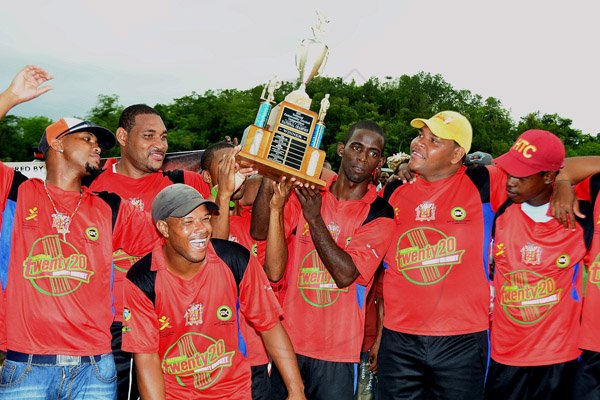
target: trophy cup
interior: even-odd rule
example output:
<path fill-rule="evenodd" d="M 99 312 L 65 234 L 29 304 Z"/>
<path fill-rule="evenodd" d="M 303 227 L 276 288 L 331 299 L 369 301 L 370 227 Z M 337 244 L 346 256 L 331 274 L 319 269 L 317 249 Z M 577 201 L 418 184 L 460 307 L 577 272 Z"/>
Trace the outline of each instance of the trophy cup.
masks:
<path fill-rule="evenodd" d="M 322 71 L 329 51 L 327 46 L 321 41 L 324 25 L 329 21 L 317 12 L 317 23 L 312 29 L 313 37 L 302 40 L 295 62 L 300 75 L 300 87 L 286 96 L 284 101 L 273 107 L 274 93 L 281 85 L 275 76 L 266 85 L 261 96 L 261 103 L 254 123 L 245 130 L 241 143 L 242 148 L 237 156 L 241 164 L 251 166 L 264 175 L 277 180 L 282 176 L 294 177 L 299 181 L 312 184 L 319 187 L 324 187 L 326 183 L 319 179 L 325 159 L 325 152 L 319 149 L 325 128 L 324 119 L 330 104 L 328 94 L 322 99 L 319 114 L 310 110 L 312 101 L 305 90 L 307 84 Z"/>

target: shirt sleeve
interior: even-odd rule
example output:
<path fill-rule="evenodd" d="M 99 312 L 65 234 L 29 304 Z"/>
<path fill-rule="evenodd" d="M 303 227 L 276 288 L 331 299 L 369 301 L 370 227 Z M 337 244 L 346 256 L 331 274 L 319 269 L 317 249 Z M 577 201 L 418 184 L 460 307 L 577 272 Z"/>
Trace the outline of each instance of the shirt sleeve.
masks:
<path fill-rule="evenodd" d="M 293 191 L 290 196 L 284 208 L 284 231 L 286 239 L 289 239 L 292 234 L 297 227 L 300 216 L 302 212 L 302 208 L 300 202 L 297 197 L 296 193 Z"/>
<path fill-rule="evenodd" d="M 506 186 L 507 178 L 506 174 L 503 170 L 498 167 L 497 166 L 484 166 L 488 169 L 490 177 L 490 202 L 493 210 L 497 211 L 500 206 L 508 199 L 506 191 Z"/>
<path fill-rule="evenodd" d="M 130 281 L 125 279 L 124 302 L 123 328 L 122 341 L 122 350 L 133 353 L 158 353 L 159 349 L 159 330 L 157 317 L 152 303 L 144 293 L 134 284 Z"/>
<path fill-rule="evenodd" d="M 210 197 L 210 187 L 204 180 L 200 174 L 192 171 L 184 170 L 184 183 L 195 188 L 197 190 L 198 190 L 203 197 L 206 198 Z"/>
<path fill-rule="evenodd" d="M 157 230 L 153 223 L 150 213 L 141 211 L 126 201 L 121 201 L 120 204 L 119 212 L 113 232 L 113 250 L 123 249 L 128 254 L 134 256 L 144 256 L 160 245 L 161 241 Z"/>
<path fill-rule="evenodd" d="M 394 219 L 381 217 L 374 220 L 356 230 L 356 231 L 344 249 L 351 257 L 360 274 L 355 282 L 366 287 L 371 281 L 379 265 L 382 261 L 390 245 L 396 225 Z"/>
<path fill-rule="evenodd" d="M 269 330 L 278 323 L 282 314 L 281 308 L 274 294 L 271 286 L 264 272 L 255 257 L 251 256 L 249 263 L 240 284 L 240 309 L 242 313 L 254 328 L 259 332 Z"/>
<path fill-rule="evenodd" d="M 11 168 L 0 162 L 0 214 L 3 210 L 11 188 L 15 172 L 13 168 Z"/>

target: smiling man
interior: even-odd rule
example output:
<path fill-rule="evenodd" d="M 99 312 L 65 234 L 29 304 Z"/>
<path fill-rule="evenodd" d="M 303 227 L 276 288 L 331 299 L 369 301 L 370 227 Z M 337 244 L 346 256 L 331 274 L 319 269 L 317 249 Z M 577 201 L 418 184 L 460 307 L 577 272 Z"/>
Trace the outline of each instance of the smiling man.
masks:
<path fill-rule="evenodd" d="M 284 214 L 286 235 L 277 238 L 280 246 L 289 240 L 289 259 L 287 267 L 277 271 L 269 270 L 270 280 L 278 281 L 285 277 L 283 284 L 286 292 L 283 302 L 285 316 L 284 323 L 296 351 L 308 398 L 318 400 L 341 399 L 346 400 L 353 399 L 364 329 L 364 308 L 366 296 L 373 282 L 373 277 L 389 245 L 390 234 L 394 227 L 393 212 L 389 204 L 377 195 L 375 186 L 371 184 L 373 172 L 382 165 L 385 136 L 380 126 L 371 121 L 360 121 L 350 127 L 343 143 L 338 144 L 337 153 L 342 159 L 338 175 L 330 178 L 323 191 L 307 187 L 298 188 L 286 205 Z M 265 221 L 270 221 L 266 189 L 271 186 L 270 180 L 264 178 L 252 213 L 252 233 L 256 239 L 264 238 Z M 286 395 L 278 372 L 275 367 L 272 375 L 273 399 L 284 399 Z"/>
<path fill-rule="evenodd" d="M 116 395 L 116 372 L 110 345 L 111 339 L 110 326 L 113 320 L 111 294 L 112 252 L 120 247 L 131 254 L 142 255 L 153 249 L 158 240 L 149 217 L 111 193 L 94 193 L 81 185 L 81 179 L 100 167 L 100 152 L 112 147 L 116 140 L 110 131 L 93 123 L 72 118 L 63 118 L 46 127 L 38 148 L 44 153 L 47 173 L 46 180 L 28 179 L 0 162 L 0 210 L 3 216 L 0 246 L 0 274 L 5 292 L 5 318 L 7 355 L 1 373 L 0 398 L 12 399 L 55 398 L 86 399 L 91 398 L 113 400 Z M 34 98 L 49 90 L 40 86 L 52 77 L 40 67 L 28 66 L 17 75 L 8 89 L 0 94 L 0 117 L 13 106 Z"/>
<path fill-rule="evenodd" d="M 210 189 L 199 173 L 183 170 L 165 171 L 161 170 L 168 147 L 168 132 L 160 116 L 156 110 L 144 104 L 135 104 L 124 109 L 119 119 L 119 126 L 116 132 L 116 137 L 121 153 L 121 159 L 108 159 L 102 170 L 85 179 L 84 183 L 88 184 L 93 191 L 108 191 L 113 192 L 142 211 L 150 212 L 152 202 L 159 191 L 174 183 L 184 183 L 192 186 L 207 196 Z M 119 249 L 114 255 L 115 272 L 113 289 L 114 295 L 115 321 L 111 328 L 113 335 L 113 352 L 117 366 L 118 377 L 119 399 L 136 399 L 138 395 L 134 379 L 130 379 L 132 371 L 131 364 L 131 355 L 121 351 L 122 305 L 122 290 L 125 273 L 137 259 Z"/>
<path fill-rule="evenodd" d="M 153 202 L 152 216 L 165 244 L 136 263 L 127 274 L 124 319 L 124 350 L 134 353 L 140 391 L 143 399 L 251 399 L 251 375 L 249 363 L 245 356 L 246 349 L 239 331 L 241 318 L 246 318 L 261 335 L 267 349 L 275 364 L 281 369 L 292 399 L 304 399 L 303 387 L 290 341 L 280 322 L 281 311 L 262 268 L 254 256 L 241 245 L 220 239 L 211 239 L 211 216 L 219 210 L 216 204 L 205 199 L 191 186 L 175 184 L 162 190 Z"/>

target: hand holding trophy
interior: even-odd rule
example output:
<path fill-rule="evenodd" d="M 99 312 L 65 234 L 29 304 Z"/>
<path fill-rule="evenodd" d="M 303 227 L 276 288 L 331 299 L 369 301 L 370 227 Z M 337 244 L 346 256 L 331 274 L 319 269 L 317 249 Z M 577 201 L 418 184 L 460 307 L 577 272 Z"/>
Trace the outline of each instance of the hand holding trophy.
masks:
<path fill-rule="evenodd" d="M 244 133 L 241 144 L 243 149 L 237 155 L 240 163 L 254 167 L 262 174 L 277 180 L 282 176 L 294 177 L 299 181 L 321 187 L 325 186 L 325 182 L 319 179 L 325 158 L 325 152 L 319 149 L 325 128 L 324 119 L 329 106 L 329 93 L 322 99 L 319 115 L 310 110 L 311 100 L 305 90 L 307 84 L 322 71 L 329 52 L 328 47 L 321 40 L 325 23 L 330 22 L 317 12 L 317 24 L 312 28 L 313 36 L 302 41 L 296 57 L 300 86 L 286 96 L 284 101 L 272 107 L 275 90 L 282 86 L 275 76 L 269 81 L 261 96 L 261 103 L 254 124 L 249 126 Z"/>

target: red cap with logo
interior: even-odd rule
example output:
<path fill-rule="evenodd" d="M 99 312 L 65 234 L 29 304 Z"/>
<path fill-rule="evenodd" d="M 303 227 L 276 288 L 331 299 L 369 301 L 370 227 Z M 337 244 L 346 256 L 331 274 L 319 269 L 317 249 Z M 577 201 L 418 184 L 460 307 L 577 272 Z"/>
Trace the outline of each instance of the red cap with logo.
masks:
<path fill-rule="evenodd" d="M 564 145 L 558 137 L 549 131 L 535 129 L 531 129 L 522 133 L 508 152 L 495 159 L 494 162 L 507 173 L 512 176 L 520 178 L 530 176 L 543 171 L 557 171 L 564 166 L 565 152 Z"/>

